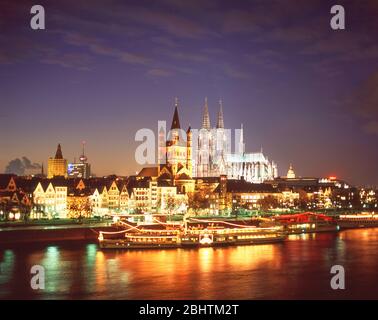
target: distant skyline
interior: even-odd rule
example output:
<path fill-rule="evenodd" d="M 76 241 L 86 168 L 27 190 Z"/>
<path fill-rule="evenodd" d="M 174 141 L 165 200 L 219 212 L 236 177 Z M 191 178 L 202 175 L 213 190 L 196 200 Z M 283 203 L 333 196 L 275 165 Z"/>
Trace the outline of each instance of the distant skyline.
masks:
<path fill-rule="evenodd" d="M 81 154 L 81 141 L 86 140 L 86 153 L 94 174 L 101 175 L 115 174 L 130 175 L 140 169 L 133 158 L 138 142 L 133 141 L 136 131 L 141 128 L 157 129 L 157 120 L 165 120 L 170 124 L 174 108 L 174 98 L 178 96 L 181 127 L 200 128 L 205 96 L 208 100 L 212 125 L 215 125 L 219 98 L 223 101 L 225 128 L 236 129 L 243 123 L 247 153 L 259 151 L 262 146 L 266 155 L 278 164 L 279 175 L 285 175 L 291 162 L 297 175 L 321 177 L 335 176 L 356 185 L 378 185 L 378 41 L 378 1 L 337 1 L 346 9 L 346 30 L 333 31 L 330 27 L 330 8 L 336 1 L 313 0 L 309 1 L 176 1 L 172 0 L 150 1 L 78 1 L 68 0 L 63 2 L 39 1 L 46 11 L 46 30 L 35 31 L 30 28 L 30 8 L 35 2 L 2 0 L 0 7 L 0 173 L 12 159 L 26 157 L 31 163 L 44 164 L 46 172 L 48 158 L 54 156 L 57 144 L 61 143 L 64 157 L 71 162 Z"/>

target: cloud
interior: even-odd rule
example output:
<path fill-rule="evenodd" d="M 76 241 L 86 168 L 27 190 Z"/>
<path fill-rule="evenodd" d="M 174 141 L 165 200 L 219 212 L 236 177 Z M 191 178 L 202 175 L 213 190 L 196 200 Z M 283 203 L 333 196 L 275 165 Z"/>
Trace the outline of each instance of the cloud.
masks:
<path fill-rule="evenodd" d="M 77 33 L 66 33 L 64 37 L 65 41 L 69 44 L 75 46 L 84 47 L 93 53 L 100 55 L 112 57 L 119 59 L 121 61 L 132 64 L 136 64 L 147 65 L 150 61 L 150 59 L 140 54 L 132 53 L 128 51 L 113 47 L 105 44 L 98 38 Z"/>
<path fill-rule="evenodd" d="M 372 74 L 357 88 L 353 94 L 349 96 L 348 100 L 346 102 L 347 106 L 352 112 L 360 117 L 365 121 L 363 126 L 363 130 L 367 133 L 374 134 L 378 134 L 378 74 L 378 70 Z"/>
<path fill-rule="evenodd" d="M 160 45 L 162 45 L 165 47 L 175 48 L 179 46 L 178 42 L 168 37 L 160 36 L 155 36 L 151 38 L 151 41 Z"/>
<path fill-rule="evenodd" d="M 134 7 L 134 8 L 131 7 L 123 14 L 130 20 L 142 25 L 146 25 L 151 26 L 174 36 L 186 38 L 202 38 L 206 36 L 216 36 L 216 33 L 210 30 L 194 19 L 187 18 L 177 13 L 173 13 L 172 10 L 157 10 Z"/>
<path fill-rule="evenodd" d="M 375 134 L 378 135 L 378 120 L 374 121 L 374 120 L 367 123 L 363 126 L 363 130 L 367 133 L 371 134 Z"/>
<path fill-rule="evenodd" d="M 87 54 L 70 52 L 68 53 L 60 53 L 56 50 L 52 49 L 44 51 L 47 52 L 42 56 L 40 61 L 43 63 L 48 64 L 58 65 L 62 67 L 68 68 L 72 68 L 80 70 L 90 70 L 90 65 L 92 64 L 93 60 L 91 56 Z"/>
<path fill-rule="evenodd" d="M 5 169 L 5 173 L 12 174 L 20 175 L 21 176 L 25 174 L 26 170 L 35 169 L 41 169 L 40 165 L 36 163 L 32 163 L 27 157 L 23 156 L 21 159 L 19 158 L 14 159 L 10 161 L 7 165 Z"/>
<path fill-rule="evenodd" d="M 259 52 L 245 54 L 246 61 L 251 64 L 255 66 L 259 66 L 264 68 L 267 69 L 279 72 L 286 71 L 287 69 L 285 66 L 285 62 L 283 61 L 283 57 L 284 55 L 273 50 L 270 50 L 266 49 Z"/>
<path fill-rule="evenodd" d="M 223 70 L 226 75 L 232 78 L 239 79 L 246 79 L 250 78 L 250 74 L 244 71 L 239 68 L 232 66 L 228 64 L 226 64 L 223 66 Z"/>
<path fill-rule="evenodd" d="M 177 60 L 180 60 L 194 62 L 198 63 L 207 62 L 209 61 L 209 57 L 205 55 L 201 54 L 192 53 L 188 52 L 177 51 L 167 50 L 161 50 L 162 53 L 167 56 L 173 58 Z"/>
<path fill-rule="evenodd" d="M 147 71 L 147 75 L 155 77 L 169 77 L 173 75 L 174 74 L 170 71 L 163 69 L 158 68 L 154 68 Z"/>

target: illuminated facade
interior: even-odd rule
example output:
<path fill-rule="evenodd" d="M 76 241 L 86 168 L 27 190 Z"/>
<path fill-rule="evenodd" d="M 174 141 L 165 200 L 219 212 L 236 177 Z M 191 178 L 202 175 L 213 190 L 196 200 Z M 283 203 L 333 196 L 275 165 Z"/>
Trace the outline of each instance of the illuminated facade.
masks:
<path fill-rule="evenodd" d="M 190 126 L 186 132 L 185 137 L 180 125 L 178 110 L 178 102 L 176 98 L 174 113 L 170 130 L 167 141 L 164 140 L 163 132 L 159 132 L 159 151 L 158 164 L 156 176 L 150 175 L 150 177 L 156 179 L 160 185 L 176 186 L 181 193 L 194 192 L 195 181 L 192 178 L 192 173 L 193 169 L 192 164 L 192 134 Z"/>
<path fill-rule="evenodd" d="M 88 159 L 86 155 L 85 156 L 85 152 L 84 145 L 85 147 L 85 142 L 83 142 L 82 145 L 82 153 L 80 157 L 80 162 L 69 163 L 68 166 L 68 177 L 73 178 L 82 178 L 86 179 L 90 178 L 91 172 L 91 167 L 89 163 L 87 161 Z"/>
<path fill-rule="evenodd" d="M 290 164 L 287 174 L 287 179 L 295 179 L 296 177 L 292 164 Z"/>
<path fill-rule="evenodd" d="M 222 175 L 226 175 L 228 179 L 239 179 L 244 178 L 247 182 L 261 183 L 267 180 L 273 179 L 278 176 L 277 165 L 265 156 L 262 151 L 255 153 L 246 153 L 243 132 L 243 126 L 241 126 L 239 139 L 235 153 L 231 153 L 231 147 L 228 142 L 231 141 L 231 137 L 226 135 L 228 130 L 225 130 L 224 125 L 222 102 L 220 104 L 216 127 L 212 129 L 210 123 L 207 99 L 205 99 L 204 111 L 202 125 L 198 135 L 198 147 L 195 158 L 195 168 L 194 170 L 196 177 L 218 177 Z"/>
<path fill-rule="evenodd" d="M 67 217 L 67 187 L 64 181 L 45 180 L 38 183 L 33 193 L 33 207 L 32 218 L 40 218 L 45 217 L 50 218 L 54 217 L 65 218 Z"/>
<path fill-rule="evenodd" d="M 67 160 L 63 158 L 62 152 L 60 143 L 58 145 L 57 150 L 54 158 L 49 158 L 48 161 L 48 178 L 52 178 L 58 176 L 67 177 Z"/>

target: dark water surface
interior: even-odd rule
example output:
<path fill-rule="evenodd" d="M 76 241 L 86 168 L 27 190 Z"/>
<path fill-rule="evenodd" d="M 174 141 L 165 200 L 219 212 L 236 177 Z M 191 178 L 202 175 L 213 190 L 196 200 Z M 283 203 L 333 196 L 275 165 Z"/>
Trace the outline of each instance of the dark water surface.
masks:
<path fill-rule="evenodd" d="M 358 298 L 378 299 L 378 228 L 343 231 L 339 233 L 330 233 L 290 236 L 285 243 L 280 244 L 215 248 L 155 250 L 123 251 L 102 251 L 94 244 L 72 244 L 9 248 L 0 248 L 0 299 L 160 299 L 325 299 Z M 344 266 L 346 274 L 346 290 L 332 290 L 330 286 L 330 269 L 335 264 Z M 46 282 L 44 290 L 33 291 L 30 286 L 30 268 L 36 264 L 44 266 Z"/>

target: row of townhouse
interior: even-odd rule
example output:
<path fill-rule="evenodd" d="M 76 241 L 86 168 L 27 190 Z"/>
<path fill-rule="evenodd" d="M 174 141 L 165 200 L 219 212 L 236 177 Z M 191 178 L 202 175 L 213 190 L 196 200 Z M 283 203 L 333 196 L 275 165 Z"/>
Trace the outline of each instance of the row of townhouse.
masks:
<path fill-rule="evenodd" d="M 31 207 L 32 201 L 31 197 L 28 196 L 28 194 L 18 188 L 16 184 L 16 176 L 11 174 L 0 174 L 0 220 L 7 219 L 20 219 L 24 214 L 28 212 L 30 207 Z"/>
<path fill-rule="evenodd" d="M 50 179 L 18 177 L 14 175 L 0 175 L 0 212 L 4 218 L 15 218 L 20 218 L 22 214 L 34 219 L 43 218 L 73 218 L 95 216 L 103 216 L 116 213 L 149 212 L 160 212 L 164 213 L 181 212 L 186 211 L 186 196 L 177 192 L 177 187 L 155 181 L 131 178 L 127 179 L 117 177 L 85 179 L 65 179 L 60 177 Z M 11 216 L 5 216 L 8 212 Z M 17 200 L 12 203 L 12 199 Z"/>

